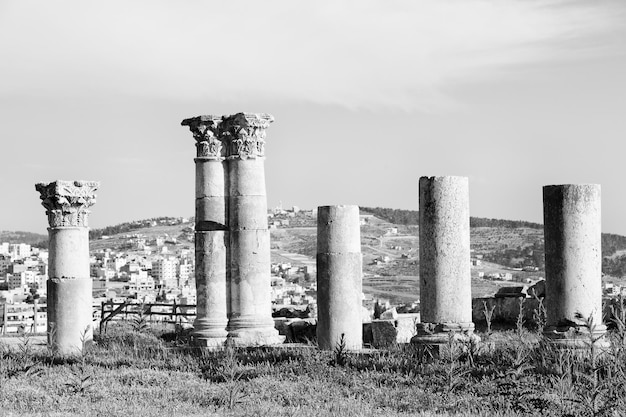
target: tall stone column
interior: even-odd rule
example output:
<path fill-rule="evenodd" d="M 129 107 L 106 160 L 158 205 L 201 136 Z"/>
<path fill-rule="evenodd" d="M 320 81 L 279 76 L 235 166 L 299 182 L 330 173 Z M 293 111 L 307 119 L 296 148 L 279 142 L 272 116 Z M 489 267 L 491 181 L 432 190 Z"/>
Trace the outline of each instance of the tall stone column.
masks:
<path fill-rule="evenodd" d="M 470 258 L 469 189 L 467 177 L 443 176 L 445 177 L 421 177 L 419 181 L 419 230 L 421 322 L 417 327 L 417 335 L 412 339 L 412 343 L 437 344 L 447 343 L 450 332 L 459 332 L 472 333 L 474 328 L 472 320 Z"/>
<path fill-rule="evenodd" d="M 205 347 L 217 347 L 223 345 L 227 335 L 226 328 L 228 320 L 227 283 L 228 279 L 227 264 L 229 239 L 228 226 L 226 186 L 226 177 L 224 151 L 219 135 L 219 127 L 222 117 L 208 115 L 183 120 L 182 125 L 189 127 L 196 141 L 197 156 L 194 160 L 196 169 L 195 204 L 195 274 L 197 301 L 196 316 L 192 335 L 196 344 Z"/>
<path fill-rule="evenodd" d="M 551 185 L 543 187 L 545 252 L 546 288 L 546 324 L 544 335 L 559 345 L 566 347 L 586 347 L 592 337 L 599 346 L 609 344 L 603 337 L 607 327 L 602 323 L 601 256 L 601 187 L 595 183 L 582 185 Z M 590 318 L 593 323 L 587 323 Z"/>
<path fill-rule="evenodd" d="M 265 130 L 273 120 L 272 116 L 264 114 L 239 113 L 224 118 L 222 124 L 222 133 L 224 142 L 227 147 L 228 186 L 230 245 L 230 313 L 228 327 L 228 338 L 233 344 L 242 346 L 263 345 L 282 343 L 284 338 L 278 335 L 271 313 L 270 262 L 270 238 L 267 221 L 267 207 L 265 183 L 264 160 Z"/>
<path fill-rule="evenodd" d="M 99 182 L 83 181 L 57 181 L 49 183 L 40 183 L 35 186 L 45 207 L 49 225 L 49 248 L 47 294 L 48 343 L 61 354 L 79 354 L 85 346 L 92 342 L 93 311 L 92 302 L 92 280 L 90 276 L 88 221 L 89 209 L 95 202 L 95 192 L 99 186 Z"/>
<path fill-rule="evenodd" d="M 362 320 L 361 316 L 362 276 L 362 263 L 359 212 L 359 206 L 323 206 L 318 208 L 317 239 L 317 264 L 318 310 L 317 337 L 320 349 L 332 350 L 338 346 L 343 335 L 346 349 L 357 350 L 362 349 Z"/>

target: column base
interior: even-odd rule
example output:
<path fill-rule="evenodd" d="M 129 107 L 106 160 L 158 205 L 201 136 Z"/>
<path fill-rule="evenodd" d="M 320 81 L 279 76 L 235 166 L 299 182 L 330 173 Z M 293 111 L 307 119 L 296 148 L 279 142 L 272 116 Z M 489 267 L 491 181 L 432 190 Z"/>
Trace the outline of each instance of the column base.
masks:
<path fill-rule="evenodd" d="M 227 332 L 223 329 L 199 329 L 192 331 L 191 336 L 193 344 L 200 347 L 223 347 L 227 337 Z"/>
<path fill-rule="evenodd" d="M 192 334 L 192 344 L 197 347 L 204 348 L 211 350 L 218 350 L 223 349 L 226 343 L 227 337 L 223 337 L 219 338 L 215 337 L 209 338 L 198 335 Z"/>
<path fill-rule="evenodd" d="M 605 325 L 594 326 L 592 332 L 588 327 L 581 325 L 576 326 L 566 325 L 564 326 L 547 326 L 544 330 L 543 335 L 547 341 L 560 348 L 573 349 L 589 349 L 593 343 L 594 347 L 602 350 L 609 349 L 611 345 L 609 340 L 605 337 L 607 329 Z"/>
<path fill-rule="evenodd" d="M 435 347 L 448 344 L 451 336 L 456 341 L 463 341 L 473 339 L 475 343 L 480 342 L 480 338 L 473 334 L 474 330 L 474 322 L 468 322 L 466 323 L 418 323 L 416 327 L 417 333 L 411 340 L 411 344 L 418 345 L 429 345 Z"/>
<path fill-rule="evenodd" d="M 207 338 L 215 338 L 226 337 L 228 333 L 226 329 L 227 327 L 227 320 L 214 320 L 203 318 L 194 320 L 193 325 L 194 329 L 191 333 L 195 336 Z"/>
<path fill-rule="evenodd" d="M 238 329 L 229 331 L 226 343 L 233 346 L 238 347 L 267 346 L 283 344 L 286 338 L 285 336 L 281 336 L 276 329 L 272 327 L 273 328 L 268 328 Z"/>

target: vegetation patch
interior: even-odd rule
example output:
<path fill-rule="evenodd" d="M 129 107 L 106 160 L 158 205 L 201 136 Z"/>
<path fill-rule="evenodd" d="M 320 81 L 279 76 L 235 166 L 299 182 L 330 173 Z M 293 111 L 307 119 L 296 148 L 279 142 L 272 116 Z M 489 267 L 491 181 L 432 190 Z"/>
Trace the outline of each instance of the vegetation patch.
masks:
<path fill-rule="evenodd" d="M 339 345 L 332 351 L 320 351 L 314 346 L 287 347 L 229 348 L 219 351 L 207 351 L 184 345 L 150 329 L 136 330 L 129 326 L 113 326 L 79 357 L 61 357 L 53 352 L 31 349 L 26 336 L 20 346 L 0 348 L 0 406 L 4 415 L 123 415 L 136 416 L 177 414 L 181 415 L 372 416 L 423 415 L 524 416 L 528 415 L 597 416 L 619 415 L 626 405 L 622 394 L 626 388 L 626 327 L 618 323 L 611 335 L 611 348 L 602 352 L 588 347 L 573 351 L 558 349 L 522 327 L 513 331 L 481 333 L 481 344 L 466 338 L 452 338 L 436 354 L 408 345 L 398 345 L 385 350 L 351 352 Z"/>

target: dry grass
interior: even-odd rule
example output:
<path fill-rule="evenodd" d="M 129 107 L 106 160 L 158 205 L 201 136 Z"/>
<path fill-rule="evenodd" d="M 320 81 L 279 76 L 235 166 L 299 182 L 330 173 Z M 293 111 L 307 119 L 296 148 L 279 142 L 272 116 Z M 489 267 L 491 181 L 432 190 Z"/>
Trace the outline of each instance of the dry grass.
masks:
<path fill-rule="evenodd" d="M 532 333 L 496 332 L 484 339 L 481 345 L 452 341 L 444 347 L 438 360 L 407 345 L 363 354 L 342 351 L 322 352 L 313 347 L 236 349 L 214 352 L 196 350 L 178 342 L 168 342 L 152 332 L 134 332 L 128 326 L 109 329 L 109 336 L 98 338 L 98 344 L 81 356 L 70 358 L 18 346 L 10 350 L 3 349 L 0 370 L 0 416 L 122 415 L 135 416 L 155 415 L 312 416 L 365 416 L 428 415 L 491 416 L 544 415 L 612 415 L 626 406 L 622 395 L 626 386 L 626 355 L 621 337 L 615 337 L 612 351 L 591 357 L 590 351 L 569 352 L 556 350 Z"/>

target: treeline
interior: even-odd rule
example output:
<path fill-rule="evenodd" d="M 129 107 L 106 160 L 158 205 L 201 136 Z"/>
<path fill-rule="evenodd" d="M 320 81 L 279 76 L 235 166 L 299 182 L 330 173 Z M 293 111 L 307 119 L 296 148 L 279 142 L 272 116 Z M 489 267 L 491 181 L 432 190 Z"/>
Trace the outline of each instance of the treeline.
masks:
<path fill-rule="evenodd" d="M 619 235 L 603 233 L 601 238 L 602 240 L 602 254 L 603 258 L 602 265 L 602 272 L 615 277 L 622 277 L 626 276 L 626 255 L 623 255 L 612 258 L 609 257 L 620 250 L 626 250 L 626 237 Z"/>
<path fill-rule="evenodd" d="M 179 217 L 156 217 L 153 218 L 122 223 L 114 226 L 108 226 L 104 228 L 90 230 L 89 237 L 94 240 L 99 239 L 103 236 L 109 236 L 124 233 L 128 233 L 138 229 L 150 227 L 155 223 L 158 225 L 171 225 L 180 224 L 183 220 Z"/>
<path fill-rule="evenodd" d="M 620 250 L 626 249 L 626 237 L 620 235 L 605 233 L 603 233 L 601 237 L 602 247 L 602 256 L 609 256 Z"/>
<path fill-rule="evenodd" d="M 419 224 L 419 212 L 415 210 L 408 210 L 385 208 L 378 207 L 374 208 L 370 207 L 360 207 L 361 211 L 369 213 L 375 216 L 395 224 L 408 225 L 415 225 Z M 516 228 L 523 227 L 537 229 L 542 229 L 543 225 L 536 223 L 525 221 L 495 219 L 470 217 L 470 227 L 487 227 Z"/>
<path fill-rule="evenodd" d="M 496 219 L 484 218 L 470 217 L 470 227 L 489 227 L 512 228 L 522 228 L 543 229 L 543 225 L 538 223 L 531 222 L 518 220 L 508 220 Z"/>
<path fill-rule="evenodd" d="M 365 207 L 360 207 L 361 213 L 368 213 L 394 224 L 407 225 L 415 225 L 419 224 L 419 211 L 386 208 L 376 207 L 377 208 Z"/>

